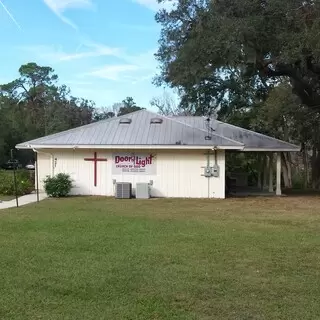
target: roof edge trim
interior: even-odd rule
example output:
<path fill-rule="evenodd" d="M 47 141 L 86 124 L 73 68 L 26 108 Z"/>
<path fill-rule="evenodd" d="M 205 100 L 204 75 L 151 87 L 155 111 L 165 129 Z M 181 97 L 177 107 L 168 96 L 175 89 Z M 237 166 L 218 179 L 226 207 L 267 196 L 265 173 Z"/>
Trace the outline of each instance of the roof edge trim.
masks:
<path fill-rule="evenodd" d="M 18 144 L 15 149 L 69 149 L 73 150 L 80 149 L 170 149 L 201 150 L 210 150 L 214 149 L 227 150 L 243 150 L 244 146 L 221 146 L 199 145 L 73 145 L 75 146 L 69 145 L 24 145 Z"/>

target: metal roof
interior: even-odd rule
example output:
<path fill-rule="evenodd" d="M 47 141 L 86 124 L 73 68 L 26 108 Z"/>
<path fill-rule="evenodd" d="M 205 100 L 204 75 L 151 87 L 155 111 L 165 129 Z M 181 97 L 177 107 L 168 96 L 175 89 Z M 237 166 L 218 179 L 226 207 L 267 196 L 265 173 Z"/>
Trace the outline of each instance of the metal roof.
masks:
<path fill-rule="evenodd" d="M 210 119 L 210 127 L 213 132 L 226 138 L 228 138 L 238 142 L 244 145 L 244 151 L 269 151 L 300 151 L 300 147 L 284 141 L 259 133 L 213 119 Z M 172 117 L 176 119 L 181 122 L 189 125 L 203 130 L 207 130 L 206 118 L 202 117 L 178 116 L 180 117 Z"/>
<path fill-rule="evenodd" d="M 211 126 L 216 131 L 210 130 L 211 139 L 207 141 L 208 129 L 204 117 L 167 117 L 156 114 L 147 110 L 141 110 L 120 117 L 112 118 L 37 139 L 25 142 L 17 145 L 17 149 L 56 148 L 82 148 L 86 147 L 103 148 L 139 148 L 155 148 L 160 147 L 164 148 L 168 147 L 177 148 L 211 148 L 215 147 L 225 149 L 233 149 L 238 150 L 249 149 L 271 149 L 283 151 L 298 151 L 299 148 L 285 142 L 247 130 L 229 125 L 212 119 Z"/>

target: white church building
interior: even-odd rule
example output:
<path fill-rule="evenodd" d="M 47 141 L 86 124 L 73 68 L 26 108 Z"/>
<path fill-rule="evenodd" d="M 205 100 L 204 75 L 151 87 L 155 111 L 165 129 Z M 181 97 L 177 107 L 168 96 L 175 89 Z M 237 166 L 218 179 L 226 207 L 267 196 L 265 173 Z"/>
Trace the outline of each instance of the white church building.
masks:
<path fill-rule="evenodd" d="M 124 116 L 112 118 L 19 144 L 16 149 L 30 149 L 37 153 L 37 161 L 39 189 L 43 191 L 43 180 L 48 176 L 53 176 L 59 173 L 68 173 L 73 180 L 72 195 L 88 195 L 115 196 L 115 185 L 120 182 L 127 182 L 132 184 L 133 194 L 137 183 L 149 183 L 151 197 L 213 198 L 225 198 L 225 154 L 227 150 L 277 153 L 277 165 L 276 194 L 281 195 L 281 152 L 295 152 L 300 151 L 299 147 L 277 139 L 212 119 L 206 119 L 202 117 L 188 117 L 184 116 L 170 117 L 159 115 L 146 110 L 142 110 Z"/>

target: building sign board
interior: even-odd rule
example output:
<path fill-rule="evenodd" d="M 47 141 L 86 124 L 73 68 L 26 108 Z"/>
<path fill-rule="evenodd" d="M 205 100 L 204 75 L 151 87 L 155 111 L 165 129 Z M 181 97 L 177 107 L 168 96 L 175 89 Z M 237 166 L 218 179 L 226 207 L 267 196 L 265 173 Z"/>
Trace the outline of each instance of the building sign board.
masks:
<path fill-rule="evenodd" d="M 132 175 L 132 174 L 136 175 L 140 174 L 147 175 L 156 175 L 156 161 L 154 155 L 147 153 L 114 153 L 112 157 L 112 174 L 128 174 Z"/>

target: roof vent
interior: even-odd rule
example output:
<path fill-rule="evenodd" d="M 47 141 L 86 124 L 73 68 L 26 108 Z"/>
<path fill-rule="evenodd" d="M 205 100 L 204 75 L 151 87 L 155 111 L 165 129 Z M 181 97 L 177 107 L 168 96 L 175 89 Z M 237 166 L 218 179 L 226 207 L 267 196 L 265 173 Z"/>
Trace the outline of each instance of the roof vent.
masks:
<path fill-rule="evenodd" d="M 152 118 L 150 121 L 151 124 L 161 124 L 163 121 L 163 119 L 161 118 Z"/>
<path fill-rule="evenodd" d="M 132 121 L 132 119 L 128 118 L 123 118 L 119 120 L 119 123 L 122 124 L 130 124 Z"/>

